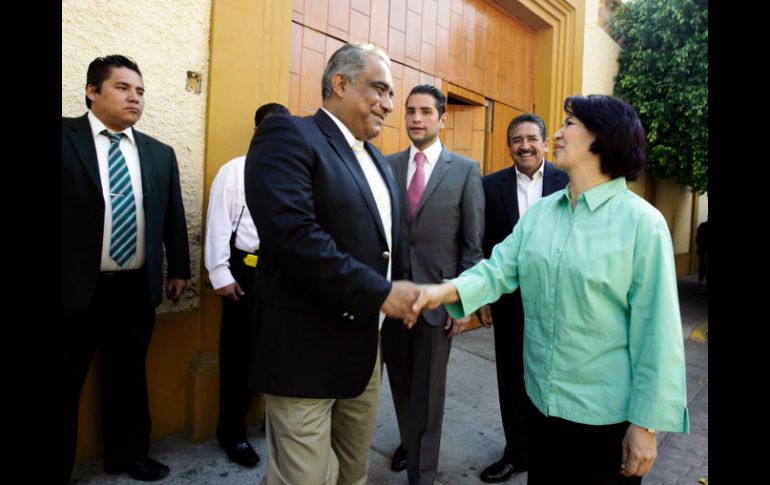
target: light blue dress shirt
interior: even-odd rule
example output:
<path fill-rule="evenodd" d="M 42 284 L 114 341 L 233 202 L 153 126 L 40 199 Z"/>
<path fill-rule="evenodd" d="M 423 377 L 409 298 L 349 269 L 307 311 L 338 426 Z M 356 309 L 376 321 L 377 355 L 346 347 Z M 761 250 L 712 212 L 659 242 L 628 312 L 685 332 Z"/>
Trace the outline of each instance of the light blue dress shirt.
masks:
<path fill-rule="evenodd" d="M 625 178 L 621 177 L 595 187 L 579 196 L 573 212 L 570 203 L 568 187 L 536 202 L 519 221 L 510 235 L 494 248 L 491 256 L 450 281 L 456 285 L 461 301 L 446 306 L 450 315 L 458 319 L 520 287 L 525 315 L 524 348 L 525 382 L 528 395 L 541 413 L 588 425 L 605 425 L 628 421 L 641 427 L 667 431 L 688 432 L 689 424 L 687 407 L 684 352 L 672 242 L 665 219 L 653 206 L 626 188 Z"/>

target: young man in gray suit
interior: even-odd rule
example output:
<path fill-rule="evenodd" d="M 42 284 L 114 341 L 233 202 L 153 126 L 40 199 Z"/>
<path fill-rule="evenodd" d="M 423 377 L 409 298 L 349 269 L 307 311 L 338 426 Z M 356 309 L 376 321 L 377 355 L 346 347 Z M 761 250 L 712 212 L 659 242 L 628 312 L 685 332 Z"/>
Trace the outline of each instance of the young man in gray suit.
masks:
<path fill-rule="evenodd" d="M 401 231 L 404 249 L 394 271 L 401 271 L 397 276 L 419 283 L 437 283 L 460 274 L 483 258 L 481 244 L 484 228 L 484 198 L 479 162 L 448 152 L 439 141 L 439 133 L 446 123 L 446 98 L 440 90 L 431 85 L 418 85 L 413 88 L 406 101 L 405 114 L 407 132 L 412 144 L 408 150 L 387 156 L 402 197 Z M 382 330 L 384 360 L 387 365 L 390 384 L 397 416 L 401 442 L 392 459 L 391 467 L 395 472 L 407 468 L 409 484 L 433 484 L 437 470 L 444 404 L 447 365 L 453 336 L 461 332 L 470 319 L 454 320 L 441 307 L 422 314 L 413 328 L 409 331 L 401 321 L 387 319 Z"/>

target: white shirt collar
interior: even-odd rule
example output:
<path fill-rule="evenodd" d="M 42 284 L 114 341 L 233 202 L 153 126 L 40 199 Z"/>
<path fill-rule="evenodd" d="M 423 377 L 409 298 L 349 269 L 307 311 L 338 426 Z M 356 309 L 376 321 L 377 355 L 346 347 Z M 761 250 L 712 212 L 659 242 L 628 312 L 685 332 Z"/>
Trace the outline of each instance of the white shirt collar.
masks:
<path fill-rule="evenodd" d="M 427 163 L 432 166 L 437 162 L 443 149 L 443 145 L 442 144 L 437 136 L 433 143 L 428 147 L 421 151 L 425 154 Z M 409 159 L 410 164 L 414 159 L 415 154 L 419 151 L 412 142 L 412 144 L 410 144 Z"/>
<path fill-rule="evenodd" d="M 545 161 L 543 160 L 539 168 L 535 173 L 531 179 L 535 179 L 534 175 L 539 173 L 542 178 L 544 174 Z M 514 162 L 514 167 L 516 174 L 517 178 L 521 177 L 525 177 L 530 180 L 530 177 L 525 174 L 524 173 L 519 171 L 518 168 Z"/>
<path fill-rule="evenodd" d="M 93 137 L 96 138 L 102 131 L 106 129 L 112 133 L 112 130 L 110 130 L 100 121 L 96 115 L 95 115 L 89 109 L 88 116 Z M 135 144 L 134 135 L 132 127 L 130 127 L 123 131 L 123 132 L 132 143 Z"/>

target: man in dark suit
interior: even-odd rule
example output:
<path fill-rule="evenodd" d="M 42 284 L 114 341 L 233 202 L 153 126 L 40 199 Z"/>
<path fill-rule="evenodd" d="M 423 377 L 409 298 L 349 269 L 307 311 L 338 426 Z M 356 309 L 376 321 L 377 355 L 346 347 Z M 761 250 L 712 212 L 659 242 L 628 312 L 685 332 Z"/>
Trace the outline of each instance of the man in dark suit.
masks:
<path fill-rule="evenodd" d="M 267 484 L 365 484 L 368 458 L 376 417 L 380 377 L 379 329 L 385 314 L 397 318 L 416 318 L 410 307 L 420 292 L 412 282 L 391 282 L 391 255 L 398 250 L 400 209 L 397 188 L 381 154 L 367 141 L 379 135 L 386 116 L 393 110 L 393 83 L 388 55 L 370 44 L 345 44 L 330 57 L 322 77 L 323 106 L 311 117 L 272 116 L 262 122 L 252 141 L 246 160 L 245 173 L 246 201 L 261 238 L 259 263 L 256 269 L 255 349 L 250 378 L 253 389 L 265 394 L 268 459 Z"/>
<path fill-rule="evenodd" d="M 439 133 L 446 123 L 446 98 L 440 90 L 430 85 L 418 85 L 413 88 L 405 103 L 405 117 L 407 132 L 412 144 L 408 149 L 387 157 L 402 196 L 402 239 L 404 248 L 400 271 L 401 275 L 417 283 L 437 283 L 456 276 L 482 259 L 481 241 L 484 230 L 484 200 L 479 163 L 449 151 L 439 141 Z M 401 441 L 393 456 L 391 467 L 395 472 L 406 468 L 410 484 L 432 484 L 436 476 L 443 416 L 447 365 L 453 336 L 461 332 L 471 319 L 453 320 L 442 306 L 422 314 L 413 328 L 407 329 L 401 322 L 387 319 L 383 329 L 383 350 L 396 411 Z"/>
<path fill-rule="evenodd" d="M 125 56 L 112 55 L 92 61 L 87 71 L 86 102 L 90 112 L 78 118 L 62 118 L 62 317 L 61 402 L 62 424 L 61 447 L 61 481 L 66 484 L 71 473 L 75 455 L 79 399 L 95 346 L 101 341 L 104 373 L 103 430 L 105 445 L 105 471 L 112 473 L 127 472 L 137 480 L 156 480 L 168 474 L 169 468 L 147 456 L 151 427 L 146 382 L 145 359 L 155 321 L 155 308 L 162 301 L 163 251 L 165 247 L 168 270 L 167 297 L 177 302 L 190 276 L 187 233 L 176 158 L 172 148 L 131 128 L 141 117 L 144 105 L 142 76 L 137 65 Z"/>
<path fill-rule="evenodd" d="M 567 175 L 553 167 L 544 157 L 548 149 L 545 123 L 538 115 L 526 113 L 512 119 L 507 132 L 509 153 L 514 163 L 512 167 L 484 176 L 483 182 L 486 204 L 483 248 L 485 257 L 489 257 L 494 246 L 510 235 L 519 219 L 529 207 L 539 199 L 565 187 L 568 181 Z M 524 317 L 520 291 L 516 290 L 513 294 L 504 295 L 495 303 L 491 304 L 494 332 L 496 363 L 500 405 L 506 445 L 502 458 L 482 471 L 480 478 L 487 483 L 505 482 L 515 473 L 527 470 L 529 462 L 529 436 L 527 415 L 532 405 L 526 393 L 523 378 L 523 333 Z"/>

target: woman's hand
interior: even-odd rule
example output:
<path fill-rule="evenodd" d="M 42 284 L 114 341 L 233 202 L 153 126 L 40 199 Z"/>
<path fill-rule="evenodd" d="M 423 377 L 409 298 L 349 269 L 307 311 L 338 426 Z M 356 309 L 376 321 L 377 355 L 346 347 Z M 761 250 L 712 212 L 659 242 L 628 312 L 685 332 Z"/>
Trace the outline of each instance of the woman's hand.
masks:
<path fill-rule="evenodd" d="M 657 455 L 657 435 L 631 423 L 622 442 L 622 455 L 621 474 L 625 476 L 643 476 L 650 471 Z"/>
<path fill-rule="evenodd" d="M 422 311 L 427 310 L 434 309 L 443 304 L 455 302 L 460 299 L 455 285 L 451 283 L 444 283 L 436 285 L 418 285 L 420 293 L 412 308 L 414 314 L 419 315 Z M 407 328 L 412 328 L 416 323 L 417 317 L 413 319 L 405 319 L 404 322 Z"/>

